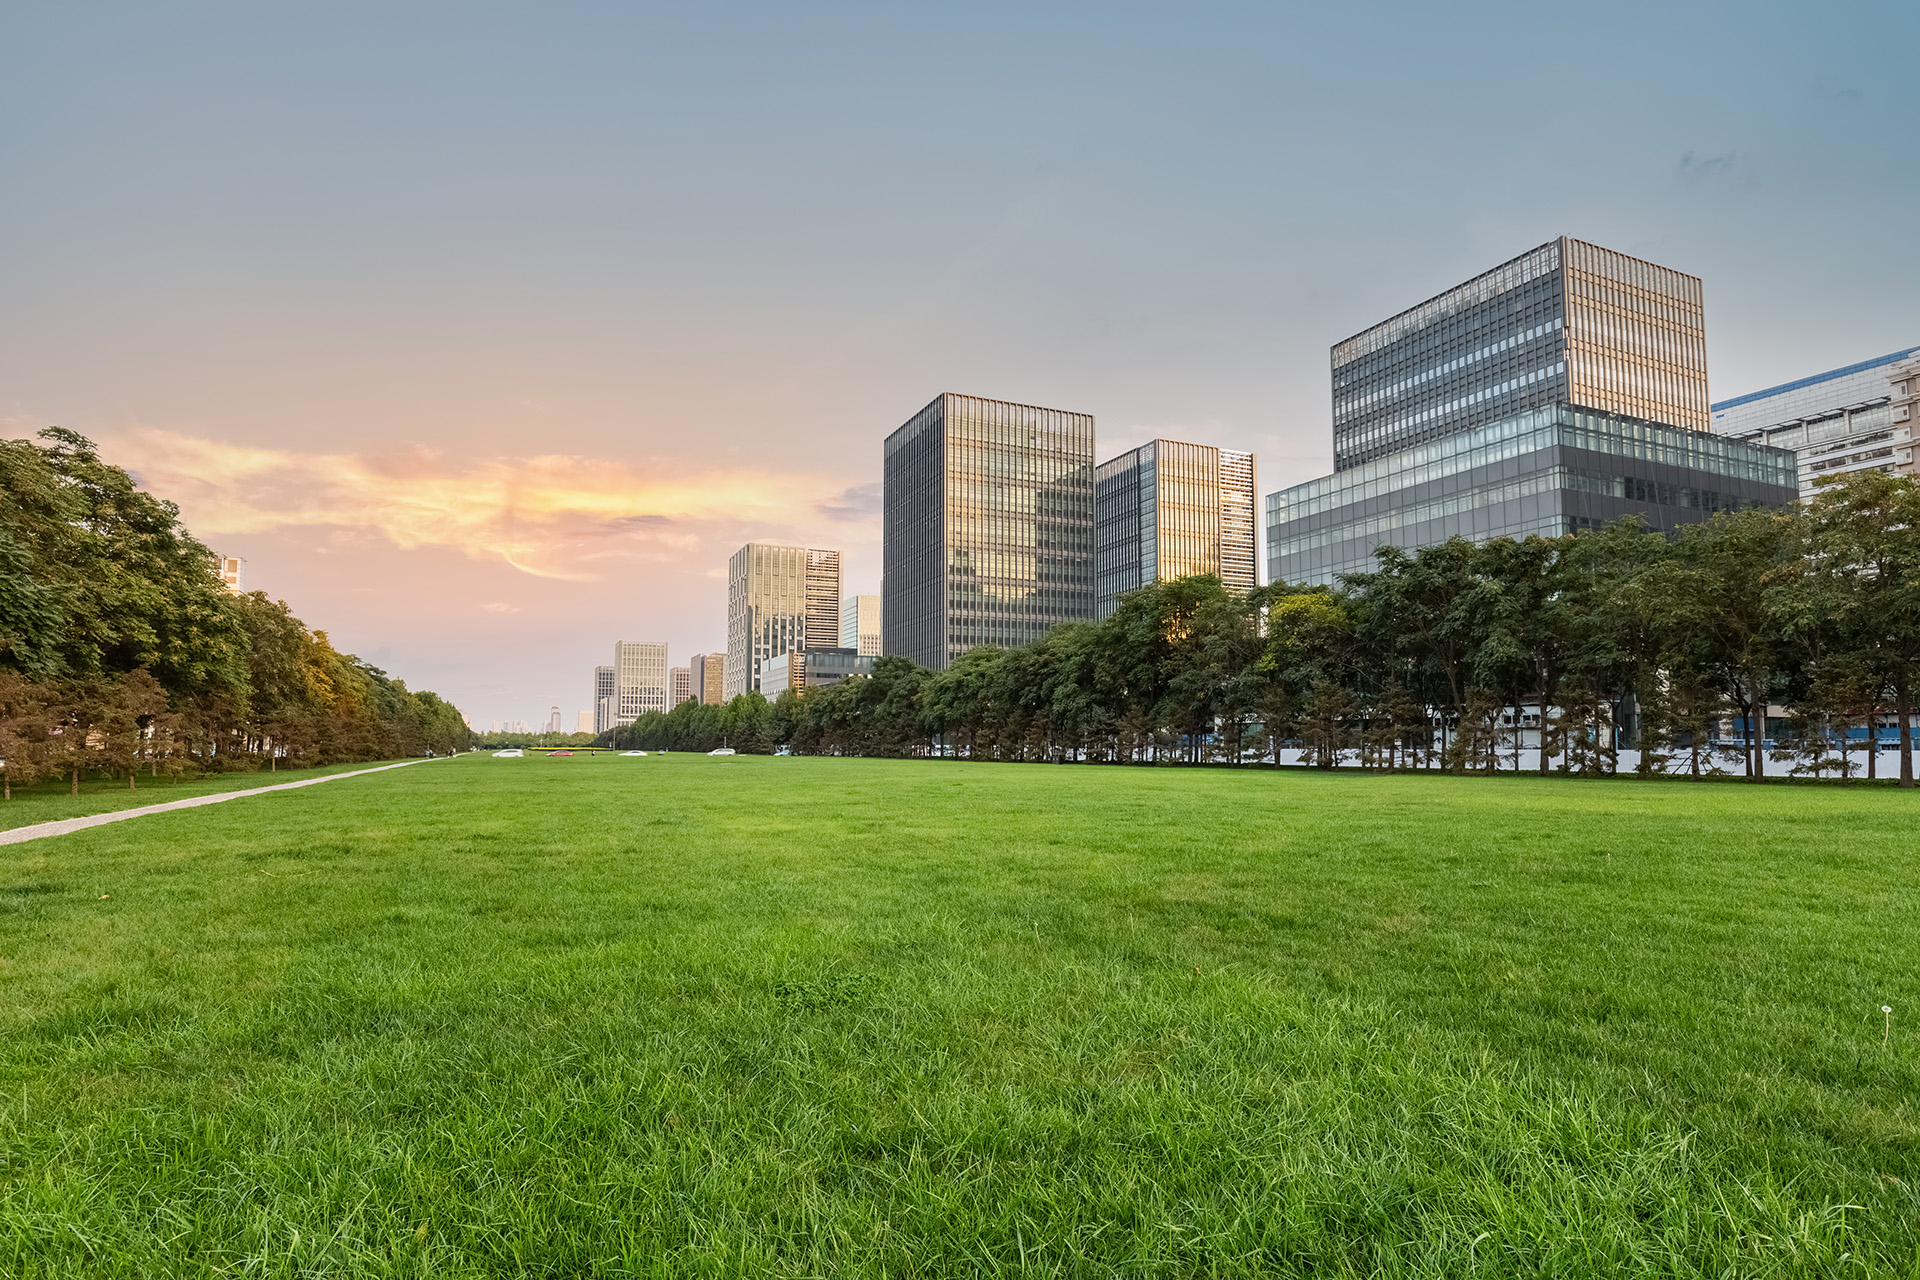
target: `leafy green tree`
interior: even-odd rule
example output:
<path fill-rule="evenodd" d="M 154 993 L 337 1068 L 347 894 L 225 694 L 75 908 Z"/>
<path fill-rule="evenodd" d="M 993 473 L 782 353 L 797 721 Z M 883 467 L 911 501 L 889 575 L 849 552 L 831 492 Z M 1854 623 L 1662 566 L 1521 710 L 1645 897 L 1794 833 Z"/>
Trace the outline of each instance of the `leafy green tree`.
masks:
<path fill-rule="evenodd" d="M 1898 723 L 1900 786 L 1914 787 L 1912 717 L 1916 677 L 1920 677 L 1920 484 L 1869 469 L 1821 485 L 1807 512 L 1813 557 L 1808 571 L 1822 582 L 1821 597 L 1832 610 L 1838 650 L 1868 678 L 1891 696 Z"/>

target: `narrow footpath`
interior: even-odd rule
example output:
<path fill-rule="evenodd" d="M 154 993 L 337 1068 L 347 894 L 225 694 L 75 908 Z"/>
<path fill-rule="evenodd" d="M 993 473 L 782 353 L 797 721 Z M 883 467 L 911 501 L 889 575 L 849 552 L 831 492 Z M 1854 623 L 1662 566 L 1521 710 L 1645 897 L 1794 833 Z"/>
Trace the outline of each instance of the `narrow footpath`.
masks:
<path fill-rule="evenodd" d="M 305 787 L 428 762 L 432 759 L 450 759 L 455 757 L 445 756 L 403 762 L 285 783 L 194 797 L 95 815 L 47 822 L 0 831 L 0 846 L 40 838 L 61 835 L 105 824 L 153 814 L 225 802 L 273 792 Z"/>

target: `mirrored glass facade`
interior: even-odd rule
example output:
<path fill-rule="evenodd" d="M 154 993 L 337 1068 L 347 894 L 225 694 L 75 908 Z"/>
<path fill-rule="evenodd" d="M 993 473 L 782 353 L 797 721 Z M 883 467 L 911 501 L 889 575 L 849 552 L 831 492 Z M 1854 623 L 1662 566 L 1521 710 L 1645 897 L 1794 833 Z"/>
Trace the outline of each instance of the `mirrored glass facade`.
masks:
<path fill-rule="evenodd" d="M 1199 574 L 1217 574 L 1229 588 L 1245 591 L 1255 586 L 1253 455 L 1170 440 L 1155 440 L 1100 465 L 1096 472 L 1096 617 L 1109 617 L 1119 596 L 1155 581 Z"/>
<path fill-rule="evenodd" d="M 1332 347 L 1334 464 L 1338 471 L 1530 409 L 1562 403 L 1704 431 L 1708 424 L 1703 295 L 1699 278 L 1562 236 Z"/>
<path fill-rule="evenodd" d="M 887 438 L 884 449 L 882 648 L 937 670 L 974 645 L 1017 646 L 1038 638 L 1059 622 L 1093 617 L 1093 416 L 948 393 L 937 398 Z"/>
<path fill-rule="evenodd" d="M 1706 433 L 1565 406 L 1548 405 L 1268 495 L 1266 515 L 1270 581 L 1331 585 L 1340 574 L 1372 570 L 1378 545 L 1419 548 L 1459 535 L 1478 541 L 1496 537 L 1555 536 L 1598 527 L 1619 516 L 1637 513 L 1658 530 L 1708 518 L 1714 511 L 1790 503 L 1795 495 L 1795 462 L 1791 451 L 1724 439 Z"/>
<path fill-rule="evenodd" d="M 726 700 L 759 688 L 759 662 L 776 654 L 813 647 L 836 646 L 839 634 L 839 601 L 841 594 L 841 552 L 771 544 L 749 543 L 731 557 L 728 574 L 728 638 L 723 695 Z"/>

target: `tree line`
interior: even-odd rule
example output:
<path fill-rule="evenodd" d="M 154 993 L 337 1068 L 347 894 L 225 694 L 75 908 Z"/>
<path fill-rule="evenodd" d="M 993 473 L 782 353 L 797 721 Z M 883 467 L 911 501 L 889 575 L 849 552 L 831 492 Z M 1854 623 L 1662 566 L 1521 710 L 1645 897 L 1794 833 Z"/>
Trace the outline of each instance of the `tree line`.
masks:
<path fill-rule="evenodd" d="M 904 756 L 948 753 L 975 759 L 1255 763 L 1298 749 L 1311 764 L 1464 772 L 1523 767 L 1522 736 L 1538 770 L 1597 776 L 1618 773 L 1622 748 L 1637 748 L 1636 772 L 1733 773 L 1759 780 L 1768 752 L 1802 776 L 1876 776 L 1879 751 L 1863 749 L 1885 719 L 1897 724 L 1900 783 L 1912 786 L 1912 702 L 1920 652 L 1920 487 L 1873 470 L 1828 483 L 1809 504 L 1721 513 L 1666 536 L 1631 517 L 1580 535 L 1450 542 L 1412 552 L 1381 548 L 1374 571 L 1346 576 L 1337 589 L 1274 584 L 1240 595 L 1207 576 L 1161 582 L 1127 596 L 1105 621 L 1063 624 L 1021 649 L 974 648 L 937 673 L 896 656 L 877 659 L 873 676 L 767 701 L 753 693 L 722 707 L 684 706 L 643 717 L 617 735 L 626 747 L 708 750 L 725 740 L 742 751 Z"/>
<path fill-rule="evenodd" d="M 338 763 L 451 751 L 467 744 L 469 733 L 457 709 L 431 692 L 419 691 L 346 653 L 263 593 L 234 594 L 224 586 L 215 555 L 182 527 L 177 507 L 142 491 L 127 472 L 100 459 L 91 441 L 66 429 L 48 428 L 36 440 L 0 440 L 0 786 L 9 800 L 14 786 L 50 777 L 64 778 L 76 794 L 82 777 L 101 772 L 136 787 L 139 777 Z"/>

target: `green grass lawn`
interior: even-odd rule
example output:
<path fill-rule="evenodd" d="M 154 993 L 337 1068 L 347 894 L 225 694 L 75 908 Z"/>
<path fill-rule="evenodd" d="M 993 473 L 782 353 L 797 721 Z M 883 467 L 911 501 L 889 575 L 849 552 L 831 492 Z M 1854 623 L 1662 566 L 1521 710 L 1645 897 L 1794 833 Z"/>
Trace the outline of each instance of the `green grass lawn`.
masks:
<path fill-rule="evenodd" d="M 1480 1275 L 1910 1275 L 1920 1271 L 1920 910 L 1913 795 L 1894 791 L 670 755 L 643 759 L 464 758 L 0 848 L 0 1275 Z"/>
<path fill-rule="evenodd" d="M 252 789 L 315 777 L 377 767 L 383 761 L 292 770 L 222 773 L 186 778 L 136 776 L 133 789 L 125 781 L 93 776 L 82 780 L 79 796 L 72 795 L 67 779 L 50 779 L 13 789 L 12 800 L 0 802 L 0 830 L 127 809 L 202 795 Z"/>

